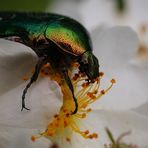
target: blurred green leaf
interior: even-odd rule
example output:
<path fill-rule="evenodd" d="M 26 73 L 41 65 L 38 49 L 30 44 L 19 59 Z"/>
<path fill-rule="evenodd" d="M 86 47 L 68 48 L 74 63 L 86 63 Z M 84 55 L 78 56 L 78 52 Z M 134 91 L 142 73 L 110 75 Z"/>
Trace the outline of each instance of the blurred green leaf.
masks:
<path fill-rule="evenodd" d="M 105 148 L 139 148 L 135 145 L 129 144 L 127 144 L 123 142 L 122 143 L 122 139 L 126 136 L 130 134 L 130 132 L 129 131 L 121 134 L 116 140 L 115 140 L 113 135 L 111 131 L 107 128 L 105 129 L 108 136 L 111 142 L 110 144 L 105 144 Z"/>
<path fill-rule="evenodd" d="M 116 9 L 118 13 L 124 13 L 124 12 L 126 9 L 126 0 L 115 0 Z"/>
<path fill-rule="evenodd" d="M 51 4 L 52 0 L 0 0 L 0 11 L 44 11 L 48 5 L 49 6 Z"/>

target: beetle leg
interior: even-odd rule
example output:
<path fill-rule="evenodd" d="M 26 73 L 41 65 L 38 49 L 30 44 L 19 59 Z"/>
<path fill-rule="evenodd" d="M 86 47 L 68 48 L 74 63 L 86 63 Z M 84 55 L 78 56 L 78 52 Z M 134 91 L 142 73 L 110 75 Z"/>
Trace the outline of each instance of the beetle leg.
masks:
<path fill-rule="evenodd" d="M 23 109 L 30 110 L 30 109 L 25 106 L 25 95 L 26 95 L 28 90 L 32 84 L 36 81 L 39 75 L 41 69 L 43 65 L 47 63 L 47 57 L 42 57 L 40 58 L 39 59 L 35 67 L 35 71 L 31 77 L 30 82 L 28 83 L 23 91 L 22 98 L 22 107 L 21 112 Z"/>
<path fill-rule="evenodd" d="M 78 107 L 78 103 L 74 95 L 74 89 L 70 78 L 69 77 L 68 72 L 65 68 L 63 71 L 64 77 L 68 86 L 70 89 L 72 93 L 73 98 L 75 103 L 75 110 L 71 113 L 73 114 L 77 113 Z"/>

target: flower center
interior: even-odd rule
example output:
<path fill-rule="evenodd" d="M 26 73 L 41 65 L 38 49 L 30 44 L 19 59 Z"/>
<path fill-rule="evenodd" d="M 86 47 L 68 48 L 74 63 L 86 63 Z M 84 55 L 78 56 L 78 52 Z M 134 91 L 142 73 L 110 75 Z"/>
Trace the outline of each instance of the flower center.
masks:
<path fill-rule="evenodd" d="M 77 133 L 87 139 L 91 139 L 98 138 L 98 134 L 96 133 L 90 133 L 89 130 L 82 131 L 79 124 L 83 119 L 87 117 L 88 113 L 92 111 L 92 110 L 93 109 L 89 108 L 89 105 L 100 99 L 103 95 L 109 91 L 115 82 L 114 78 L 111 80 L 111 84 L 108 88 L 104 90 L 100 90 L 100 82 L 104 74 L 101 72 L 99 77 L 97 78 L 96 79 L 94 83 L 87 81 L 87 78 L 85 74 L 80 72 L 76 73 L 72 78 L 72 81 L 75 92 L 75 96 L 77 100 L 78 104 L 78 110 L 76 114 L 72 114 L 72 112 L 75 108 L 75 103 L 73 99 L 72 94 L 64 79 L 58 74 L 57 73 L 53 73 L 51 69 L 50 70 L 50 74 L 49 73 L 47 74 L 47 70 L 43 72 L 42 70 L 43 75 L 50 75 L 50 79 L 51 78 L 58 82 L 61 88 L 61 90 L 63 94 L 63 104 L 58 114 L 55 114 L 52 121 L 51 121 L 47 127 L 46 131 L 42 133 L 38 136 L 32 136 L 32 140 L 34 141 L 38 138 L 42 136 L 48 137 L 52 139 L 53 138 L 60 135 L 65 135 L 65 140 L 69 142 L 71 141 L 71 137 L 73 133 Z"/>

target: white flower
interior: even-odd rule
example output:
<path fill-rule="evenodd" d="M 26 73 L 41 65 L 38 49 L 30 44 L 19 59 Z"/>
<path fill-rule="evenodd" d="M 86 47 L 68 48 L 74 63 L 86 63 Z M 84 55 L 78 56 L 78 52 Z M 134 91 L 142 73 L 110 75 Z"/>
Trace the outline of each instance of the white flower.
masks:
<path fill-rule="evenodd" d="M 68 14 L 68 16 L 73 18 L 81 22 L 82 22 L 82 20 L 79 10 L 81 6 L 80 7 L 81 2 L 78 0 L 54 0 L 54 2 L 46 8 L 46 11 L 59 14 L 66 15 Z"/>
<path fill-rule="evenodd" d="M 88 118 L 82 120 L 80 127 L 81 131 L 90 130 L 91 133 L 99 133 L 99 138 L 90 140 L 87 140 L 78 133 L 72 132 L 71 142 L 67 142 L 66 140 L 61 138 L 57 141 L 61 148 L 78 147 L 76 148 L 87 147 L 95 147 L 93 148 L 103 147 L 103 144 L 108 142 L 104 128 L 109 127 L 115 136 L 117 136 L 126 131 L 131 130 L 133 134 L 128 137 L 127 141 L 140 145 L 140 147 L 148 146 L 147 139 L 148 131 L 147 127 L 148 121 L 147 117 L 140 115 L 128 110 L 132 108 L 140 105 L 148 99 L 146 98 L 147 93 L 146 89 L 147 84 L 145 84 L 147 71 L 137 69 L 137 68 L 130 64 L 134 51 L 137 45 L 137 38 L 134 32 L 128 28 L 116 27 L 102 31 L 98 36 L 93 35 L 95 53 L 100 60 L 101 69 L 105 72 L 105 81 L 100 84 L 105 84 L 113 77 L 117 79 L 117 83 L 114 88 L 93 106 L 97 109 L 88 114 Z M 55 113 L 57 113 L 62 104 L 62 96 L 56 84 L 47 78 L 40 78 L 30 89 L 26 97 L 27 106 L 31 108 L 31 111 L 20 112 L 21 98 L 22 91 L 26 84 L 22 79 L 24 75 L 30 73 L 36 61 L 35 56 L 31 50 L 25 46 L 17 43 L 13 43 L 5 40 L 0 40 L 0 75 L 1 79 L 0 88 L 0 137 L 0 147 L 5 148 L 27 147 L 32 148 L 49 147 L 50 143 L 49 141 L 43 138 L 39 139 L 35 142 L 30 141 L 31 136 L 38 134 L 44 131 Z M 103 108 L 108 109 L 109 110 L 103 110 Z M 102 108 L 101 111 L 97 108 Z M 133 95 L 135 95 L 133 100 Z"/>
<path fill-rule="evenodd" d="M 139 67 L 139 68 L 135 66 L 131 61 L 135 58 L 138 45 L 137 37 L 133 35 L 129 29 L 129 33 L 125 34 L 127 28 L 126 27 L 121 29 L 120 27 L 116 28 L 116 26 L 114 29 L 108 30 L 103 31 L 98 37 L 93 38 L 94 44 L 94 48 L 97 55 L 99 56 L 101 68 L 102 69 L 106 72 L 108 78 L 109 77 L 114 77 L 116 78 L 118 83 L 115 86 L 114 90 L 98 103 L 105 104 L 102 106 L 109 107 L 119 109 L 128 109 L 132 107 L 135 107 L 147 101 L 147 85 L 148 84 L 144 83 L 148 71 L 144 69 Z M 120 104 L 121 102 L 122 106 L 118 106 L 117 104 Z M 137 41 L 137 44 L 135 44 L 135 41 Z M 124 39 L 128 39 L 128 41 L 126 40 Z M 106 40 L 108 41 L 106 44 Z M 131 39 L 134 38 L 134 40 Z M 142 89 L 137 89 L 140 88 Z"/>
<path fill-rule="evenodd" d="M 81 6 L 79 10 L 81 12 L 82 20 L 86 27 L 91 29 L 99 24 L 101 24 L 103 23 L 107 25 L 113 25 L 111 26 L 120 25 L 127 25 L 131 27 L 137 31 L 137 30 L 141 24 L 142 23 L 146 23 L 148 18 L 147 14 L 148 8 L 147 10 L 148 4 L 147 0 L 142 0 L 138 1 L 132 0 L 124 0 L 126 4 L 126 9 L 123 15 L 118 15 L 115 11 L 115 1 L 113 0 L 109 1 L 97 0 L 86 0 L 81 2 Z"/>

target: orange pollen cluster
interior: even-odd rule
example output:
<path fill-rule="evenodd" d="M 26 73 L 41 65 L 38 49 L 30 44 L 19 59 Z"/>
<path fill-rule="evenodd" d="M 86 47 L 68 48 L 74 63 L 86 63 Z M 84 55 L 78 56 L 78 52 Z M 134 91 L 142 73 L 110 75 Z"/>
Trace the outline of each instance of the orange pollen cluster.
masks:
<path fill-rule="evenodd" d="M 29 80 L 29 76 L 27 75 L 26 74 L 23 78 L 24 82 L 25 81 Z"/>
<path fill-rule="evenodd" d="M 64 139 L 68 142 L 71 142 L 71 135 L 73 134 L 68 134 L 74 132 L 79 134 L 85 138 L 88 139 L 94 139 L 98 138 L 98 134 L 96 133 L 90 133 L 89 130 L 82 131 L 80 128 L 80 124 L 79 123 L 85 118 L 87 118 L 88 113 L 92 111 L 92 110 L 93 109 L 89 108 L 89 105 L 100 99 L 104 94 L 108 92 L 116 81 L 113 79 L 111 80 L 111 84 L 107 89 L 101 90 L 100 89 L 100 82 L 105 73 L 101 72 L 99 77 L 97 77 L 95 81 L 93 83 L 88 81 L 86 76 L 84 73 L 78 72 L 72 77 L 72 81 L 75 92 L 75 96 L 77 100 L 78 106 L 78 110 L 76 114 L 71 114 L 72 110 L 70 110 L 75 108 L 75 104 L 73 98 L 68 94 L 72 93 L 64 86 L 66 85 L 60 84 L 61 89 L 71 93 L 63 93 L 63 105 L 60 110 L 59 113 L 54 115 L 53 119 L 49 124 L 45 132 L 42 133 L 38 136 L 32 136 L 32 141 L 34 141 L 38 138 L 42 136 L 48 137 L 49 138 L 53 138 L 59 135 L 66 135 Z M 48 68 L 48 64 L 47 67 L 45 68 Z M 65 132 L 68 131 L 67 133 Z"/>

